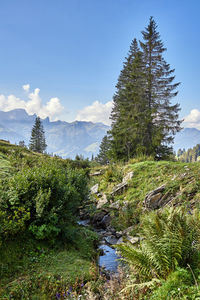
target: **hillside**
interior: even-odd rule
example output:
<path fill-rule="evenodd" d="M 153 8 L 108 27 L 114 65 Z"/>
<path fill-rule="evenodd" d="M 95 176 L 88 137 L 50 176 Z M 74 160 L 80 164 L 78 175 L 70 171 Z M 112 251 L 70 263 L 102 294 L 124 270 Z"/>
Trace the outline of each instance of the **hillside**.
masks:
<path fill-rule="evenodd" d="M 62 121 L 51 122 L 48 118 L 42 120 L 45 132 L 46 140 L 48 146 L 46 152 L 56 154 L 65 158 L 74 158 L 77 154 L 82 155 L 85 157 L 90 157 L 97 154 L 100 143 L 103 137 L 106 133 L 109 127 L 101 123 L 95 123 L 89 122 L 77 121 L 70 123 Z M 31 130 L 35 120 L 36 115 L 28 115 L 25 110 L 21 109 L 17 109 L 10 111 L 6 112 L 0 111 L 0 139 L 8 140 L 12 143 L 17 143 L 22 140 L 24 140 L 26 145 L 28 145 L 30 138 Z"/>
<path fill-rule="evenodd" d="M 88 196 L 87 173 L 84 163 L 56 158 L 45 155 L 34 153 L 24 148 L 0 140 L 0 267 L 0 299 L 55 299 L 56 294 L 67 293 L 68 290 L 75 292 L 81 289 L 81 284 L 86 281 L 91 280 L 96 273 L 93 261 L 96 257 L 95 246 L 97 239 L 96 234 L 88 229 L 84 229 L 77 225 L 78 208 Z"/>
<path fill-rule="evenodd" d="M 186 163 L 174 161 L 152 161 L 147 158 L 130 160 L 127 164 L 119 164 L 104 166 L 93 166 L 90 170 L 90 179 L 88 183 L 88 163 L 57 158 L 35 153 L 4 141 L 0 141 L 0 244 L 1 270 L 0 299 L 9 299 L 10 295 L 15 299 L 55 299 L 78 299 L 80 295 L 83 300 L 97 299 L 110 300 L 129 299 L 166 299 L 166 294 L 171 299 L 193 299 L 199 295 L 196 286 L 200 287 L 198 260 L 195 255 L 199 252 L 200 236 L 199 229 L 200 181 L 199 177 L 200 169 L 200 163 Z M 103 249 L 110 249 L 116 246 L 128 263 L 121 269 L 119 275 L 111 274 L 104 269 L 98 267 L 97 262 L 106 255 L 100 246 L 97 251 L 98 238 L 103 245 Z M 149 268 L 143 272 L 140 264 L 136 269 L 132 253 L 142 253 L 147 246 L 150 252 L 155 243 L 155 257 L 162 257 L 163 248 L 166 255 L 164 260 L 160 259 L 158 268 L 149 261 Z M 175 270 L 173 264 L 166 265 L 173 255 L 171 251 L 171 245 L 176 246 L 176 241 L 181 241 L 177 246 L 179 250 Z M 78 217 L 82 218 L 80 224 L 90 224 L 85 227 L 77 224 Z M 196 279 L 195 283 L 191 272 L 186 265 L 189 264 Z M 187 260 L 183 262 L 181 250 L 184 252 L 183 258 L 187 256 Z M 195 248 L 189 248 L 192 244 L 195 239 Z M 87 182 L 91 190 L 89 198 Z M 146 223 L 146 233 L 142 230 Z M 195 256 L 195 265 L 192 261 Z M 113 259 L 111 254 L 108 259 Z M 147 271 L 153 269 L 153 273 Z"/>

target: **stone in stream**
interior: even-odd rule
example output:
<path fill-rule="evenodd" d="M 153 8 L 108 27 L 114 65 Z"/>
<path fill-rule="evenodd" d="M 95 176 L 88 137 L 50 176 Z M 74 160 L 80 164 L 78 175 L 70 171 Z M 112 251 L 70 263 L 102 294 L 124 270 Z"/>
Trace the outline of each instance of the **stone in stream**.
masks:
<path fill-rule="evenodd" d="M 105 237 L 105 240 L 108 244 L 113 245 L 117 244 L 118 240 L 115 236 L 112 235 L 110 236 Z"/>

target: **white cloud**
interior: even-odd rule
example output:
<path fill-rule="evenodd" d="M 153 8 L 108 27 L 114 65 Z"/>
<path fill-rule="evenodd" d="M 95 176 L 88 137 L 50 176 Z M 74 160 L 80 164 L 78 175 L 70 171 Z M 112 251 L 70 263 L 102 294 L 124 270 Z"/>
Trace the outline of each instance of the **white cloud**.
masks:
<path fill-rule="evenodd" d="M 111 124 L 111 120 L 109 119 L 111 111 L 113 106 L 113 102 L 111 101 L 110 101 L 104 104 L 98 101 L 95 101 L 92 105 L 88 106 L 79 111 L 76 117 L 76 120 L 83 121 L 90 121 L 95 123 L 96 122 L 101 122 L 107 125 L 109 125 Z"/>
<path fill-rule="evenodd" d="M 200 111 L 197 109 L 192 109 L 189 114 L 185 117 L 184 118 L 184 125 L 185 127 L 196 128 L 200 129 Z"/>
<path fill-rule="evenodd" d="M 29 92 L 30 88 L 30 85 L 28 84 L 26 84 L 21 87 L 27 92 Z"/>
<path fill-rule="evenodd" d="M 6 95 L 0 95 L 0 110 L 5 111 L 9 111 L 14 109 L 21 108 L 26 110 L 28 114 L 36 114 L 42 118 L 50 117 L 51 121 L 57 120 L 59 116 L 62 112 L 64 108 L 63 107 L 60 102 L 59 98 L 52 98 L 45 104 L 43 104 L 39 94 L 40 90 L 41 89 L 37 88 L 32 92 L 28 93 L 28 101 L 19 98 L 14 95 L 4 96 Z M 27 85 L 23 85 L 23 89 L 27 92 L 29 92 L 30 86 L 29 84 L 25 84 Z"/>

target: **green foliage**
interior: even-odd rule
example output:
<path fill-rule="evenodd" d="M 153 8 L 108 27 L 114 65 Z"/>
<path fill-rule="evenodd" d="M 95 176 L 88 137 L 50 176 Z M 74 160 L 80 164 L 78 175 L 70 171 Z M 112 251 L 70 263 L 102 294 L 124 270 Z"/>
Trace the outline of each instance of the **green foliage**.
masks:
<path fill-rule="evenodd" d="M 110 159 L 109 157 L 110 157 L 111 142 L 109 137 L 108 136 L 104 136 L 100 145 L 99 152 L 99 153 L 96 158 L 96 160 L 99 164 L 103 165 L 107 165 L 109 163 Z"/>
<path fill-rule="evenodd" d="M 29 149 L 36 152 L 41 153 L 43 153 L 45 150 L 47 146 L 45 140 L 45 136 L 43 126 L 41 122 L 40 117 L 36 117 L 35 122 L 32 129 L 31 134 L 29 146 Z"/>
<path fill-rule="evenodd" d="M 72 246 L 66 245 L 62 242 L 57 244 L 57 247 L 51 248 L 47 242 L 34 240 L 29 236 L 19 236 L 6 244 L 0 250 L 0 255 L 1 259 L 0 266 L 0 275 L 1 279 L 0 286 L 0 299 L 35 299 L 44 299 L 55 299 L 57 293 L 63 294 L 69 292 L 75 294 L 81 293 L 81 285 L 87 281 L 93 279 L 96 273 L 95 267 L 91 261 L 95 258 L 96 252 L 93 245 L 97 242 L 97 235 L 88 229 L 77 227 L 70 230 L 76 233 L 76 243 Z"/>
<path fill-rule="evenodd" d="M 172 105 L 171 98 L 175 97 L 178 93 L 176 90 L 180 83 L 173 83 L 174 79 L 174 71 L 166 62 L 163 55 L 166 49 L 164 47 L 157 30 L 157 26 L 153 18 L 151 17 L 147 28 L 142 32 L 143 38 L 139 47 L 136 38 L 131 44 L 130 49 L 116 86 L 117 90 L 113 98 L 114 105 L 111 116 L 112 121 L 111 136 L 111 151 L 113 159 L 127 161 L 134 156 L 143 155 L 151 155 L 158 159 L 164 159 L 172 153 L 172 148 L 167 146 L 173 142 L 173 137 L 180 129 L 181 121 L 178 120 L 178 113 L 180 109 L 178 104 Z"/>
<path fill-rule="evenodd" d="M 0 206 L 1 209 L 6 209 L 7 213 L 11 215 L 15 214 L 16 209 L 22 208 L 31 216 L 26 224 L 30 231 L 39 239 L 54 239 L 59 234 L 64 234 L 65 230 L 65 227 L 73 221 L 73 217 L 77 210 L 79 205 L 86 199 L 88 194 L 87 181 L 84 171 L 68 169 L 62 167 L 57 163 L 52 160 L 42 161 L 40 167 L 36 166 L 22 170 L 17 173 L 11 178 L 8 180 L 7 185 L 9 189 L 8 192 L 4 190 L 4 198 Z M 16 197 L 11 198 L 9 193 L 12 193 Z"/>
<path fill-rule="evenodd" d="M 196 210 L 192 216 L 186 211 L 181 208 L 175 209 L 165 209 L 162 211 L 152 212 L 142 218 L 141 223 L 141 229 L 140 233 L 143 239 L 140 244 L 139 249 L 131 245 L 120 245 L 119 248 L 122 253 L 122 255 L 133 267 L 140 281 L 150 280 L 153 278 L 165 278 L 179 266 L 185 268 L 189 265 L 193 268 L 197 266 L 199 262 L 198 253 L 199 255 L 200 236 L 199 221 L 199 214 Z"/>
<path fill-rule="evenodd" d="M 179 207 L 178 209 L 166 209 L 162 212 L 153 212 L 142 218 L 141 223 L 141 235 L 143 238 L 139 248 L 129 245 L 120 245 L 119 248 L 122 252 L 122 256 L 134 267 L 135 272 L 137 272 L 140 280 L 149 280 L 154 277 L 159 278 L 167 278 L 167 276 L 179 266 L 187 268 L 188 264 L 195 268 L 199 263 L 198 254 L 200 242 L 199 213 L 196 211 L 192 216 Z"/>
<path fill-rule="evenodd" d="M 193 285 L 193 281 L 191 272 L 189 270 L 178 268 L 178 270 L 170 274 L 166 281 L 163 281 L 161 286 L 153 292 L 152 296 L 149 298 L 148 296 L 148 299 L 156 300 L 159 299 L 195 299 L 193 298 L 188 298 L 188 290 L 189 286 Z"/>
<path fill-rule="evenodd" d="M 178 150 L 177 155 L 178 160 L 186 162 L 194 162 L 199 161 L 200 157 L 200 144 L 198 144 L 192 148 L 189 148 L 186 152 L 185 149 L 181 150 L 181 149 Z"/>

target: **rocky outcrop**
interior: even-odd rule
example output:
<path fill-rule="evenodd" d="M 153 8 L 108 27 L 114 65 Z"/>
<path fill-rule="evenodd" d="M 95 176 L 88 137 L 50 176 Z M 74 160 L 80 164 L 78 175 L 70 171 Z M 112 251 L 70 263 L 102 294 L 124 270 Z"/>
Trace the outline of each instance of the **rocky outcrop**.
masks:
<path fill-rule="evenodd" d="M 126 174 L 123 179 L 121 183 L 115 186 L 112 191 L 111 196 L 116 196 L 114 195 L 120 194 L 124 192 L 128 185 L 128 181 L 132 178 L 134 173 L 132 172 L 130 172 Z"/>
<path fill-rule="evenodd" d="M 121 183 L 117 185 L 113 188 L 113 190 L 111 194 L 111 196 L 115 196 L 115 195 L 123 193 L 128 184 L 127 182 L 122 182 L 124 183 Z"/>
<path fill-rule="evenodd" d="M 99 209 L 100 208 L 108 202 L 106 194 L 102 193 L 104 194 L 100 195 L 101 196 L 98 200 L 97 205 L 97 209 Z"/>
<path fill-rule="evenodd" d="M 97 171 L 93 173 L 90 174 L 90 176 L 99 176 L 103 174 L 103 172 L 104 171 L 100 170 L 98 171 Z"/>
<path fill-rule="evenodd" d="M 143 203 L 146 209 L 157 209 L 163 206 L 168 202 L 166 197 L 163 194 L 164 191 L 166 187 L 166 185 L 163 185 L 161 186 L 147 194 Z"/>
<path fill-rule="evenodd" d="M 132 178 L 134 174 L 134 172 L 132 171 L 130 172 L 128 172 L 124 177 L 122 181 L 122 183 L 128 182 L 131 178 L 132 180 Z"/>
<path fill-rule="evenodd" d="M 93 227 L 105 229 L 109 226 L 111 219 L 111 218 L 107 211 L 102 211 L 100 212 L 99 212 L 94 215 L 92 219 L 92 224 L 95 226 Z"/>
<path fill-rule="evenodd" d="M 96 184 L 95 185 L 91 187 L 90 192 L 92 194 L 97 194 L 98 193 L 99 185 L 98 183 Z"/>

